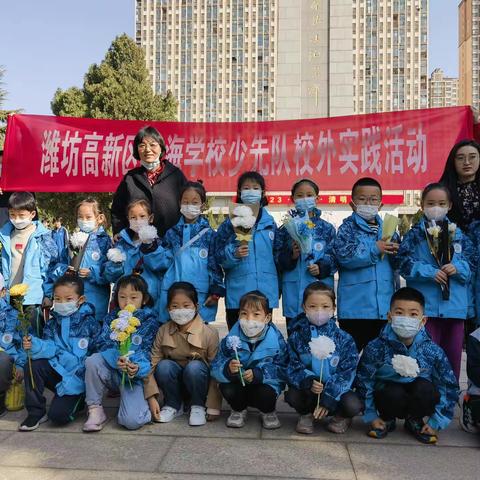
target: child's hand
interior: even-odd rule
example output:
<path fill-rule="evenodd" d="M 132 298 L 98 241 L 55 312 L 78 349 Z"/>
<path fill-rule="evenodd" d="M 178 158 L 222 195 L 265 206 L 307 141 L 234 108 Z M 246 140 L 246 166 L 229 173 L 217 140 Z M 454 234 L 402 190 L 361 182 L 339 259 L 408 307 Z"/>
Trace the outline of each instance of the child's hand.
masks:
<path fill-rule="evenodd" d="M 42 309 L 48 309 L 52 307 L 53 305 L 53 304 L 52 300 L 48 297 L 44 297 L 41 305 Z"/>
<path fill-rule="evenodd" d="M 238 360 L 234 359 L 232 359 L 229 363 L 229 370 L 231 374 L 235 374 L 238 373 L 242 365 L 241 364 Z"/>
<path fill-rule="evenodd" d="M 24 375 L 24 371 L 22 368 L 18 367 L 16 367 L 15 376 L 15 380 L 17 383 L 21 383 L 23 381 Z"/>
<path fill-rule="evenodd" d="M 32 340 L 30 336 L 26 337 L 23 337 L 23 343 L 22 341 L 23 349 L 27 351 L 32 349 Z"/>
<path fill-rule="evenodd" d="M 378 248 L 382 254 L 384 254 L 395 255 L 397 252 L 399 248 L 399 244 L 398 243 L 383 241 L 385 240 L 378 240 L 376 243 Z"/>
<path fill-rule="evenodd" d="M 308 272 L 313 276 L 318 276 L 320 273 L 320 269 L 318 265 L 316 264 L 312 264 L 307 267 Z"/>
<path fill-rule="evenodd" d="M 437 271 L 434 277 L 434 280 L 438 283 L 442 285 L 446 285 L 448 280 L 448 275 L 442 270 L 437 270 Z"/>
<path fill-rule="evenodd" d="M 292 246 L 292 259 L 294 260 L 298 259 L 301 253 L 298 243 L 295 241 L 293 241 Z"/>
<path fill-rule="evenodd" d="M 316 407 L 314 413 L 313 412 L 313 417 L 317 420 L 319 420 L 327 416 L 329 412 L 325 407 L 323 407 L 319 406 L 321 407 Z"/>
<path fill-rule="evenodd" d="M 422 428 L 420 432 L 421 434 L 434 435 L 436 436 L 437 434 L 436 430 L 435 430 L 428 425 L 429 424 L 425 424 Z"/>
<path fill-rule="evenodd" d="M 387 429 L 386 428 L 386 424 L 381 418 L 377 418 L 371 422 L 371 425 L 372 429 L 381 430 Z"/>
<path fill-rule="evenodd" d="M 238 247 L 235 251 L 235 257 L 238 258 L 243 258 L 248 256 L 249 254 L 249 249 L 248 244 L 246 244 Z"/>
<path fill-rule="evenodd" d="M 457 273 L 457 269 L 456 268 L 453 264 L 450 263 L 443 266 L 442 266 L 441 270 L 449 276 L 455 275 Z"/>
<path fill-rule="evenodd" d="M 89 277 L 90 273 L 90 269 L 88 268 L 80 268 L 78 272 L 79 277 L 84 278 L 85 278 Z"/>
<path fill-rule="evenodd" d="M 313 380 L 312 386 L 311 388 L 311 392 L 318 395 L 322 393 L 324 388 L 323 384 L 316 380 Z"/>
<path fill-rule="evenodd" d="M 128 377 L 130 378 L 134 378 L 137 373 L 139 369 L 139 365 L 128 361 L 126 365 L 126 369 Z"/>
<path fill-rule="evenodd" d="M 120 371 L 125 372 L 127 372 L 127 361 L 128 361 L 126 357 L 120 356 L 117 361 L 117 367 Z"/>
<path fill-rule="evenodd" d="M 254 375 L 252 369 L 249 369 L 242 373 L 244 381 L 248 383 L 250 383 L 253 381 Z"/>
<path fill-rule="evenodd" d="M 218 298 L 218 297 L 213 295 L 209 295 L 204 304 L 207 307 L 213 306 L 217 304 L 219 299 Z"/>
<path fill-rule="evenodd" d="M 152 417 L 155 422 L 159 422 L 160 416 L 160 406 L 155 396 L 153 396 L 147 399 L 149 407 Z"/>

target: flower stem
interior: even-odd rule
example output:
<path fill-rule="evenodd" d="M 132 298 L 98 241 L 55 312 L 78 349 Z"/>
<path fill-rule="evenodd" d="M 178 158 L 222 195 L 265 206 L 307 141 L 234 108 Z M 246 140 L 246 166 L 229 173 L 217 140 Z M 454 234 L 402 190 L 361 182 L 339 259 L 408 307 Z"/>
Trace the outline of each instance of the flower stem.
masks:
<path fill-rule="evenodd" d="M 321 364 L 321 369 L 319 378 L 319 382 L 322 383 L 323 369 L 324 359 L 322 359 Z M 317 410 L 319 407 L 319 405 L 321 393 L 319 393 L 317 399 Z"/>
<path fill-rule="evenodd" d="M 29 350 L 27 355 L 28 357 L 29 368 L 30 378 L 33 391 L 34 389 L 35 391 L 35 384 L 33 376 L 33 372 L 32 368 L 31 357 L 30 351 Z"/>
<path fill-rule="evenodd" d="M 245 383 L 242 372 L 241 367 L 239 367 L 239 374 L 242 386 L 245 387 Z M 237 349 L 233 350 L 235 351 L 236 360 L 240 363 L 240 361 L 238 355 Z"/>

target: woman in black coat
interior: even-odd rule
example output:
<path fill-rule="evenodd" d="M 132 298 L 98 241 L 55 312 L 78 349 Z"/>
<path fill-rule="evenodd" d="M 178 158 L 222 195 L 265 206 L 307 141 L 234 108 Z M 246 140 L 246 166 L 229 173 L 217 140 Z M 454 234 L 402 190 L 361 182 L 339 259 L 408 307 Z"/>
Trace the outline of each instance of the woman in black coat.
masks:
<path fill-rule="evenodd" d="M 154 223 L 160 236 L 164 235 L 166 231 L 177 223 L 180 217 L 179 196 L 186 179 L 181 170 L 165 159 L 166 149 L 164 139 L 155 128 L 148 126 L 141 129 L 137 134 L 133 143 L 133 157 L 141 161 L 141 166 L 130 170 L 123 178 L 114 195 L 111 210 L 111 216 L 113 233 L 117 234 L 123 229 L 129 227 L 126 210 L 128 205 L 133 201 L 143 199 L 150 202 L 154 216 Z"/>

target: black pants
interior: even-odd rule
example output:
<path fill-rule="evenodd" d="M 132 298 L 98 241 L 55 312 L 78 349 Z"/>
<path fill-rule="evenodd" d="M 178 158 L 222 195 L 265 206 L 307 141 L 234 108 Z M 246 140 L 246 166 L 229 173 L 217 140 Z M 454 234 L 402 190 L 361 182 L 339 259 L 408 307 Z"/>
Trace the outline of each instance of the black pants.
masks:
<path fill-rule="evenodd" d="M 13 359 L 6 353 L 0 350 L 0 394 L 5 393 L 8 389 L 11 383 L 12 379 Z"/>
<path fill-rule="evenodd" d="M 313 393 L 308 389 L 297 389 L 290 386 L 288 390 L 284 395 L 285 401 L 301 415 L 313 413 L 317 405 L 318 395 Z M 363 403 L 353 391 L 349 391 L 343 395 L 337 405 L 337 408 L 333 411 L 329 412 L 329 414 L 334 414 L 344 418 L 352 418 L 360 413 L 363 409 Z M 322 395 L 320 398 L 320 406 L 322 403 Z"/>
<path fill-rule="evenodd" d="M 440 399 L 440 394 L 431 382 L 422 378 L 417 378 L 413 382 L 407 383 L 402 383 L 388 382 L 382 389 L 374 391 L 374 399 L 376 406 L 381 418 L 386 421 L 392 420 L 396 418 L 405 418 L 412 417 L 418 419 L 432 415 Z"/>
<path fill-rule="evenodd" d="M 469 395 L 470 397 L 470 406 L 472 411 L 472 415 L 474 423 L 480 423 L 480 395 Z"/>
<path fill-rule="evenodd" d="M 349 319 L 345 320 L 339 319 L 339 324 L 340 328 L 350 334 L 353 338 L 357 347 L 358 352 L 361 352 L 369 342 L 379 336 L 380 332 L 386 324 L 386 320 L 357 319 Z"/>
<path fill-rule="evenodd" d="M 277 396 L 276 391 L 268 385 L 262 384 L 247 385 L 244 387 L 239 383 L 221 383 L 219 386 L 222 394 L 231 407 L 235 411 L 243 411 L 249 406 L 257 409 L 264 413 L 270 413 L 275 411 Z"/>
<path fill-rule="evenodd" d="M 56 384 L 60 382 L 61 376 L 54 370 L 46 359 L 32 360 L 32 370 L 35 389 L 32 387 L 28 363 L 25 368 L 25 404 L 28 414 L 40 418 L 46 413 L 46 400 L 43 394 L 45 387 L 55 393 L 48 414 L 49 420 L 59 425 L 63 425 L 73 421 L 76 413 L 80 410 L 84 408 L 84 395 L 70 395 L 58 396 L 56 393 Z"/>
<path fill-rule="evenodd" d="M 239 311 L 239 309 L 226 309 L 226 319 L 229 332 L 230 331 L 235 323 L 238 321 Z"/>

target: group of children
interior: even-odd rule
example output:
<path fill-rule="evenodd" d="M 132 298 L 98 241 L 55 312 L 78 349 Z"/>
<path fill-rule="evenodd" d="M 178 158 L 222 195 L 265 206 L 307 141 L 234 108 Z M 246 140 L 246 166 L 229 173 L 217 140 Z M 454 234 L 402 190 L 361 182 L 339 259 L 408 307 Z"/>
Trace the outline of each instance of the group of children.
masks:
<path fill-rule="evenodd" d="M 10 197 L 10 220 L 0 232 L 1 266 L 6 288 L 22 282 L 30 286 L 23 305 L 33 327 L 21 340 L 16 329 L 16 316 L 4 287 L 0 308 L 0 408 L 4 410 L 5 393 L 13 376 L 25 379 L 27 417 L 19 430 L 32 430 L 47 419 L 64 425 L 87 405 L 89 414 L 83 431 L 100 431 L 107 419 L 101 403 L 107 391 L 120 394 L 119 423 L 132 430 L 152 421 L 167 423 L 188 410 L 190 426 L 198 426 L 219 416 L 222 396 L 232 408 L 226 426 L 243 427 L 249 406 L 260 410 L 263 428 L 275 429 L 281 425 L 275 412 L 276 401 L 287 385 L 285 400 L 299 413 L 297 432 L 307 434 L 313 432 L 314 421 L 328 417 L 327 430 L 344 434 L 354 416 L 362 412 L 372 438 L 382 438 L 395 428 L 395 418 L 405 418 L 405 428 L 422 443 L 436 443 L 438 431 L 450 423 L 457 397 L 465 318 L 473 318 L 475 306 L 479 304 L 478 227 L 464 233 L 446 217 L 451 204 L 449 192 L 442 184 L 430 184 L 422 194 L 423 216 L 401 240 L 397 234 L 386 239 L 382 232 L 382 188 L 374 178 L 360 178 L 352 188 L 351 214 L 336 231 L 317 208 L 318 186 L 310 179 L 298 180 L 291 189 L 296 211 L 308 217 L 313 251 L 305 253 L 267 211 L 265 180 L 256 172 L 245 172 L 238 180 L 237 202 L 255 206 L 259 211 L 250 242 L 240 242 L 228 217 L 215 233 L 202 213 L 206 208 L 206 192 L 201 182 L 187 182 L 180 195 L 181 220 L 162 237 L 158 238 L 150 205 L 142 199 L 127 205 L 128 227 L 119 233 L 114 244 L 104 229 L 105 219 L 96 201 L 89 198 L 78 205 L 74 257 L 66 262 L 48 230 L 34 220 L 37 205 L 31 193 L 17 192 Z M 469 389 L 464 401 L 462 424 L 469 431 L 477 431 L 480 420 L 480 330 L 474 331 L 467 341 Z M 121 352 L 111 326 L 131 315 L 138 324 L 126 352 Z M 217 330 L 209 324 L 215 320 L 219 298 L 224 296 L 229 334 L 219 342 Z M 272 322 L 272 310 L 278 306 L 280 297 L 287 324 L 288 341 Z M 56 393 L 46 417 L 45 387 Z M 330 348 L 322 358 L 315 348 L 319 343 Z M 338 272 L 337 303 L 334 291 L 334 275 Z M 398 289 L 399 273 L 408 285 Z M 47 311 L 51 316 L 43 328 L 42 319 Z"/>

